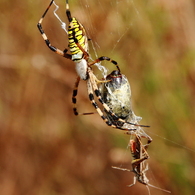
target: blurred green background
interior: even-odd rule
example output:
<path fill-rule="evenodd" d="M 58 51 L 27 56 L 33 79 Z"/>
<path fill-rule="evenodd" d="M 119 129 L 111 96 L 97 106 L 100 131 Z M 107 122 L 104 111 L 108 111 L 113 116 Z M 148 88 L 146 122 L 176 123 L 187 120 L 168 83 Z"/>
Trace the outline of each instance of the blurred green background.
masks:
<path fill-rule="evenodd" d="M 97 114 L 89 116 L 74 116 L 71 103 L 72 91 L 76 77 L 74 63 L 50 51 L 46 46 L 36 26 L 41 16 L 50 2 L 49 0 L 35 1 L 29 0 L 23 1 L 0 0 L 0 24 L 1 28 L 0 39 L 0 169 L 0 194 L 5 195 L 17 194 L 56 195 L 120 195 L 149 195 L 146 187 L 138 183 L 129 189 L 126 185 L 133 183 L 133 173 L 111 169 L 112 165 L 131 168 L 131 160 L 130 153 L 127 147 L 129 137 L 122 132 L 108 127 Z M 166 1 L 160 0 L 100 0 L 96 1 L 82 0 L 69 0 L 70 8 L 73 16 L 77 17 L 85 27 L 94 47 L 90 46 L 90 53 L 95 60 L 95 51 L 98 56 L 106 55 L 116 60 L 131 83 L 133 108 L 136 115 L 144 117 L 140 124 L 146 124 L 152 126 L 146 131 L 154 140 L 148 150 L 150 157 L 147 175 L 151 184 L 172 191 L 172 195 L 191 195 L 195 193 L 195 149 L 194 134 L 195 104 L 194 98 L 195 87 L 195 2 L 191 0 Z M 43 22 L 43 27 L 53 45 L 63 50 L 67 47 L 67 34 L 61 29 L 59 21 L 53 15 L 54 5 Z M 81 113 L 94 111 L 88 99 L 85 81 L 80 83 L 78 99 L 78 107 Z M 55 0 L 60 7 L 58 13 L 63 21 L 67 22 L 65 11 L 65 1 Z M 162 191 L 150 188 L 152 195 L 167 194 Z M 109 70 L 113 70 L 112 64 L 106 63 Z M 101 73 L 97 72 L 98 77 L 101 78 Z"/>

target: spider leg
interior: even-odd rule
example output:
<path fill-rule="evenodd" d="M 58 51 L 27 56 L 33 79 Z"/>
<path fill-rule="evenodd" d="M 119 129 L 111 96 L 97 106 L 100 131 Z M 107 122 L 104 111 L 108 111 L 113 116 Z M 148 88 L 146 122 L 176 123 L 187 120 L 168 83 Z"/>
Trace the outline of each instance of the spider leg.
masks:
<path fill-rule="evenodd" d="M 114 64 L 120 73 L 120 69 L 117 62 L 113 60 L 108 57 L 104 56 L 103 56 L 101 57 L 100 57 L 94 61 L 89 63 L 88 65 L 91 66 L 95 64 L 96 63 L 100 63 L 98 62 L 106 60 Z"/>
<path fill-rule="evenodd" d="M 54 52 L 60 55 L 69 59 L 71 59 L 71 55 L 66 53 L 67 51 L 66 49 L 63 51 L 59 49 L 54 46 L 52 46 L 43 29 L 41 23 L 42 25 L 42 22 L 45 16 L 50 8 L 54 1 L 55 0 L 52 0 L 47 8 L 43 14 L 37 25 L 38 28 L 47 46 Z"/>
<path fill-rule="evenodd" d="M 112 125 L 109 120 L 108 120 L 106 116 L 104 116 L 102 111 L 101 110 L 98 106 L 94 99 L 93 90 L 92 85 L 90 79 L 88 79 L 87 82 L 87 86 L 90 102 L 91 100 L 91 103 L 95 108 L 98 113 L 104 121 L 108 126 L 112 126 Z"/>
<path fill-rule="evenodd" d="M 114 64 L 120 73 L 120 69 L 117 62 L 113 60 L 112 61 L 109 57 L 103 56 L 101 57 L 100 57 L 94 61 L 89 63 L 88 64 L 89 68 L 90 67 L 96 63 L 100 63 L 98 62 L 106 60 Z M 77 46 L 83 53 L 84 59 L 86 59 L 88 62 L 89 56 L 88 51 L 87 53 L 79 43 L 79 41 L 76 36 L 75 33 L 75 31 L 74 31 L 72 32 L 74 41 Z M 99 83 L 108 82 L 110 81 L 99 81 L 96 77 L 96 81 Z"/>
<path fill-rule="evenodd" d="M 75 83 L 75 85 L 73 91 L 72 97 L 73 109 L 74 114 L 77 115 L 79 114 L 76 107 L 76 101 L 77 103 L 76 97 L 78 92 L 78 88 L 80 80 L 80 77 L 77 77 L 77 79 Z"/>
<path fill-rule="evenodd" d="M 70 23 L 72 20 L 71 12 L 70 12 L 68 0 L 66 0 L 66 14 L 69 21 Z"/>
<path fill-rule="evenodd" d="M 77 77 L 77 79 L 75 83 L 72 96 L 73 110 L 73 111 L 76 116 L 79 115 L 85 115 L 96 114 L 94 112 L 86 113 L 79 113 L 76 106 L 77 101 L 76 97 L 78 93 L 78 88 L 80 80 L 80 77 Z"/>

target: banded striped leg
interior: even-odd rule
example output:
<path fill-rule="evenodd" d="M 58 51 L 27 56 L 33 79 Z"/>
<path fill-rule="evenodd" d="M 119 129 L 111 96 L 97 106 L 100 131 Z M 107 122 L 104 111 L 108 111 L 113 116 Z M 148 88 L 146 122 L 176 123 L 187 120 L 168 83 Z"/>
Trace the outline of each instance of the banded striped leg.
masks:
<path fill-rule="evenodd" d="M 78 93 L 78 88 L 80 81 L 80 77 L 77 77 L 77 79 L 75 83 L 72 96 L 73 110 L 73 111 L 76 116 L 79 115 L 87 115 L 96 114 L 96 112 L 83 113 L 79 113 L 77 109 L 76 102 L 77 104 L 77 100 L 76 97 Z M 97 81 L 100 82 L 108 82 L 106 81 Z"/>
<path fill-rule="evenodd" d="M 120 73 L 120 69 L 117 62 L 113 60 L 112 61 L 109 57 L 103 56 L 102 56 L 92 62 L 88 62 L 88 66 L 90 67 L 96 63 L 98 63 L 102 61 L 106 60 L 114 64 Z M 77 38 L 74 36 L 73 37 L 73 38 L 75 42 L 79 49 L 83 52 L 84 56 L 84 57 L 87 61 L 89 57 L 89 55 L 81 46 L 78 42 Z"/>
<path fill-rule="evenodd" d="M 92 62 L 88 62 L 88 66 L 90 67 L 96 63 L 98 63 L 102 61 L 106 60 L 114 64 L 120 73 L 120 69 L 117 62 L 113 60 L 108 57 L 104 56 L 102 56 L 98 58 Z M 79 43 L 78 39 L 77 39 L 74 31 L 72 32 L 73 38 L 73 39 L 78 48 L 83 52 L 84 58 L 85 59 L 88 61 L 89 55 L 83 48 Z"/>
<path fill-rule="evenodd" d="M 52 0 L 44 13 L 38 23 L 37 26 L 46 44 L 51 50 L 59 55 L 60 55 L 66 58 L 71 59 L 71 55 L 66 53 L 67 51 L 67 49 L 66 49 L 63 51 L 59 49 L 54 46 L 52 46 L 43 29 L 41 23 L 42 25 L 42 22 L 45 16 L 50 8 L 54 1 L 55 0 Z"/>
<path fill-rule="evenodd" d="M 117 62 L 113 60 L 108 57 L 104 56 L 100 57 L 92 62 L 88 63 L 88 66 L 91 66 L 95 64 L 96 63 L 98 63 L 102 61 L 106 60 L 110 62 L 115 65 L 119 72 L 120 72 L 120 69 Z"/>
<path fill-rule="evenodd" d="M 78 93 L 78 88 L 80 80 L 80 77 L 77 77 L 77 79 L 75 83 L 74 89 L 73 90 L 72 99 L 73 107 L 73 111 L 75 115 L 86 115 L 95 114 L 95 112 L 85 113 L 79 113 L 76 106 L 77 101 L 76 97 Z"/>
<path fill-rule="evenodd" d="M 69 21 L 70 23 L 72 20 L 71 12 L 70 12 L 68 0 L 66 0 L 66 14 Z"/>
<path fill-rule="evenodd" d="M 89 97 L 92 104 L 95 108 L 99 114 L 107 124 L 108 125 L 113 127 L 116 128 L 124 130 L 131 130 L 133 129 L 123 128 L 122 128 L 118 126 L 111 124 L 109 123 L 111 123 L 108 119 L 104 120 L 105 117 L 102 112 L 99 108 L 96 102 L 95 105 L 93 102 L 95 102 L 94 99 L 93 94 L 93 90 L 95 94 L 99 101 L 103 106 L 106 111 L 112 116 L 115 121 L 119 121 L 123 123 L 131 124 L 131 125 L 144 127 L 148 127 L 150 126 L 136 124 L 128 122 L 124 120 L 123 120 L 115 115 L 112 110 L 108 107 L 106 103 L 105 104 L 102 98 L 101 99 L 101 94 L 96 83 L 97 78 L 96 77 L 93 73 L 91 69 L 89 68 L 88 67 L 88 72 L 89 76 L 87 88 L 89 88 L 92 84 L 92 92 L 88 93 L 91 94 Z"/>

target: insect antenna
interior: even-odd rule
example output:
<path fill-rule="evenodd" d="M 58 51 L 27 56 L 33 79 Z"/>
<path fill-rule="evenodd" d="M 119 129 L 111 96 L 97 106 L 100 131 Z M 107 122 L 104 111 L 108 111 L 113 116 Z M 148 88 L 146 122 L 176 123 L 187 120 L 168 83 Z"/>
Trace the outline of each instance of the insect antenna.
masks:
<path fill-rule="evenodd" d="M 167 193 L 171 193 L 171 191 L 163 189 L 148 183 L 146 186 L 147 188 L 149 186 L 156 189 L 163 191 Z"/>
<path fill-rule="evenodd" d="M 148 191 L 149 195 L 151 195 L 150 190 L 147 184 L 146 187 Z"/>

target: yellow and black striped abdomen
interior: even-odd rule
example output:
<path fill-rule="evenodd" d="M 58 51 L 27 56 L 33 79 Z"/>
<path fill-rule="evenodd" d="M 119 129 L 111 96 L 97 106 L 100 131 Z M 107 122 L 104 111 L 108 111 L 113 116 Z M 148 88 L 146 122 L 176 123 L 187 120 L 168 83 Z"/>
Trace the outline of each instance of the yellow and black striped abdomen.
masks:
<path fill-rule="evenodd" d="M 83 57 L 83 52 L 78 46 L 75 42 L 75 39 L 72 37 L 74 36 L 78 42 L 79 46 L 85 51 L 88 53 L 88 42 L 85 30 L 81 23 L 80 23 L 75 19 L 77 18 L 72 18 L 72 21 L 70 22 L 68 30 L 69 46 L 73 61 L 78 61 L 82 59 Z"/>

